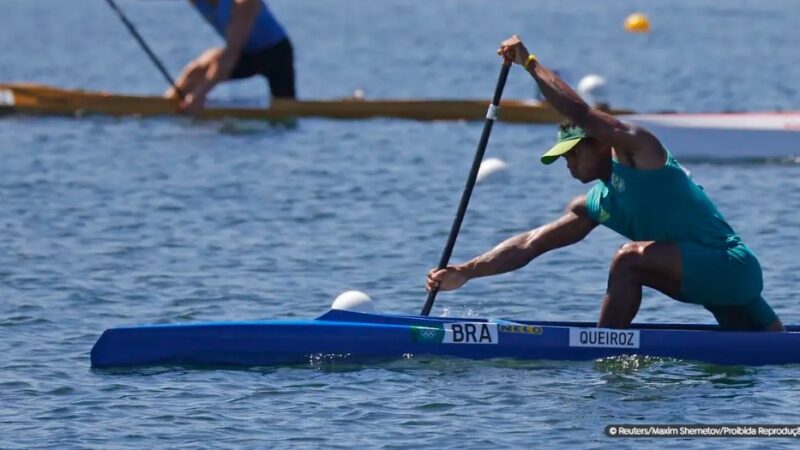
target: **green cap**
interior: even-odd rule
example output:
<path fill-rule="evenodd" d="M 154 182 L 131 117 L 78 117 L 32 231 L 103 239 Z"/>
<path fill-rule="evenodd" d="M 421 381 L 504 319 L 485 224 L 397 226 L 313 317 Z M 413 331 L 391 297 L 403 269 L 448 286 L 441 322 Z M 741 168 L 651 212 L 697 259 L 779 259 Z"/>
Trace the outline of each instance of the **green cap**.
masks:
<path fill-rule="evenodd" d="M 557 143 L 540 157 L 543 164 L 550 164 L 556 161 L 561 156 L 565 154 L 571 150 L 579 143 L 581 139 L 588 137 L 584 129 L 578 126 L 573 126 L 563 130 L 559 130 L 557 134 Z"/>

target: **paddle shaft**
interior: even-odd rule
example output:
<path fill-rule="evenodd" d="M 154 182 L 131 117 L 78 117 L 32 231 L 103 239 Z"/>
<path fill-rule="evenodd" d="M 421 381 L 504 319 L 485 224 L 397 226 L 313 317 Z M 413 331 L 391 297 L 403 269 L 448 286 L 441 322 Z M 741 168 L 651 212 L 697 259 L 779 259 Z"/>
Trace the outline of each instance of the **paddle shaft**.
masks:
<path fill-rule="evenodd" d="M 184 93 L 178 88 L 173 79 L 159 59 L 153 52 L 138 32 L 134 26 L 127 18 L 123 12 L 119 8 L 113 0 L 106 0 L 109 5 L 117 15 L 149 57 L 156 66 L 166 80 L 172 87 L 181 99 L 184 100 Z"/>
<path fill-rule="evenodd" d="M 439 270 L 447 267 L 470 200 L 480 166 L 483 159 L 493 125 L 497 116 L 496 113 L 511 65 L 511 61 L 504 61 L 499 76 L 492 101 L 472 165 L 471 169 L 464 188 L 459 206 L 445 247 L 442 253 L 438 267 Z M 429 292 L 421 313 L 422 316 L 428 316 L 433 305 L 439 288 L 434 288 Z"/>

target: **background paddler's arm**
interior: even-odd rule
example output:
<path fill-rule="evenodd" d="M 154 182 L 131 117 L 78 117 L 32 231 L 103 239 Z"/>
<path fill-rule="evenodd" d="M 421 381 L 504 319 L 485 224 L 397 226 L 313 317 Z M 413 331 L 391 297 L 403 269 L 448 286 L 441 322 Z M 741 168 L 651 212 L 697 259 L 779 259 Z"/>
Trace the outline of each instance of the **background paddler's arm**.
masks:
<path fill-rule="evenodd" d="M 457 270 L 470 279 L 503 273 L 515 270 L 525 266 L 538 256 L 551 250 L 567 246 L 580 241 L 593 229 L 598 225 L 588 214 L 585 195 L 573 200 L 562 217 L 555 221 L 530 231 L 511 237 L 488 252 L 464 264 L 457 266 Z"/>
<path fill-rule="evenodd" d="M 584 128 L 589 135 L 611 145 L 627 157 L 642 163 L 635 166 L 647 166 L 664 164 L 664 154 L 662 145 L 655 136 L 645 129 L 632 124 L 621 121 L 609 114 L 590 106 L 564 81 L 534 58 L 527 66 L 527 71 L 533 76 L 545 98 L 561 115 Z"/>
<path fill-rule="evenodd" d="M 249 37 L 260 9 L 260 3 L 256 0 L 234 0 L 225 38 L 225 45 L 219 57 L 218 63 L 210 65 L 205 78 L 205 91 L 208 92 L 215 85 L 221 81 L 226 80 L 231 74 L 240 56 L 245 43 Z"/>

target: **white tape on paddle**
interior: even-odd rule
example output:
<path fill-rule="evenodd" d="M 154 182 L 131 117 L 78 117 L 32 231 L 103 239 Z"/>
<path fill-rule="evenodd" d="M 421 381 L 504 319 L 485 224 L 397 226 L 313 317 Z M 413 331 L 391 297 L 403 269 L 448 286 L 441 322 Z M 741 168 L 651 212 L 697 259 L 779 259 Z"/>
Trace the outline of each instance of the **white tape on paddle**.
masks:
<path fill-rule="evenodd" d="M 9 90 L 0 90 L 0 106 L 14 106 L 15 102 L 13 91 Z"/>
<path fill-rule="evenodd" d="M 488 109 L 487 112 L 486 118 L 489 119 L 494 120 L 498 119 L 500 107 L 490 104 Z"/>

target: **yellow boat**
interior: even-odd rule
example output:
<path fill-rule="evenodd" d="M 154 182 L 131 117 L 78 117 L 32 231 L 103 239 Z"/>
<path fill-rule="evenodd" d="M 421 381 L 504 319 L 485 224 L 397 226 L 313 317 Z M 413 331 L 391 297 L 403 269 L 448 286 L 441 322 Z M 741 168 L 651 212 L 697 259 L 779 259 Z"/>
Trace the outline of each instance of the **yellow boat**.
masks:
<path fill-rule="evenodd" d="M 440 120 L 483 120 L 490 100 L 401 100 L 393 99 L 367 100 L 356 98 L 325 100 L 274 100 L 269 108 L 208 107 L 198 117 L 208 119 L 233 118 L 241 119 L 274 120 L 304 117 L 316 117 L 338 119 L 394 118 L 427 121 Z M 89 115 L 134 116 L 148 117 L 155 116 L 172 116 L 181 114 L 176 101 L 154 96 L 126 95 L 59 88 L 40 84 L 18 83 L 0 84 L 0 110 L 27 114 L 76 116 Z M 556 123 L 563 119 L 548 105 L 536 101 L 504 100 L 501 104 L 500 120 L 515 123 Z M 627 114 L 632 111 L 612 110 L 613 114 Z"/>

